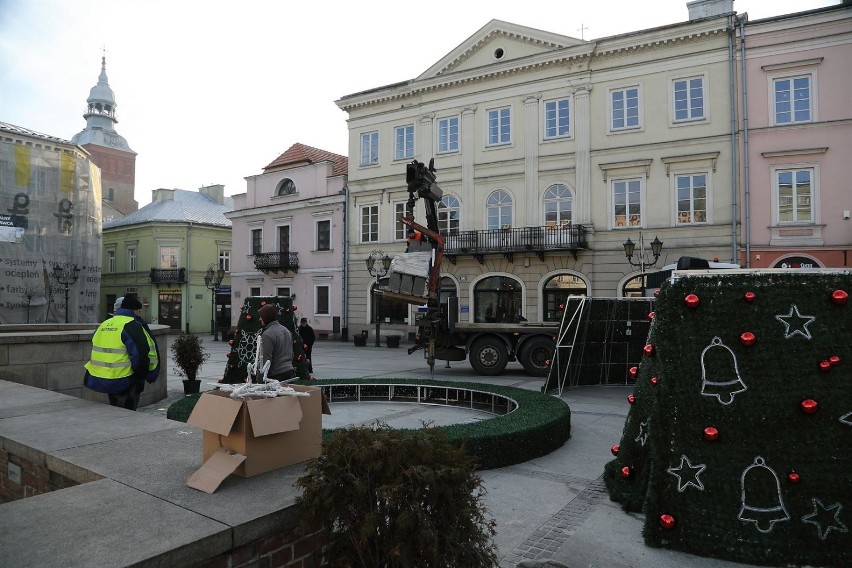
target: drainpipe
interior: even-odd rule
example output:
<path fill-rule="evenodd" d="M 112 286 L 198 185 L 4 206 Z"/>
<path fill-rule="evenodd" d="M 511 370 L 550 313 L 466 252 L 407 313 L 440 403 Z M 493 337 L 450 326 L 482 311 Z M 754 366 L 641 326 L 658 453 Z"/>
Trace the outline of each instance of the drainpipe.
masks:
<path fill-rule="evenodd" d="M 349 192 L 348 185 L 345 184 L 343 189 L 344 197 L 343 220 L 343 235 L 344 239 L 343 248 L 343 293 L 342 306 L 341 329 L 341 338 L 344 342 L 348 340 L 348 276 L 349 270 L 347 265 L 349 254 L 349 243 L 347 221 L 348 217 L 349 197 Z"/>
<path fill-rule="evenodd" d="M 189 302 L 191 298 L 190 289 L 191 276 L 189 263 L 190 259 L 191 237 L 193 223 L 189 222 L 186 247 L 186 260 L 185 264 L 186 268 L 186 276 L 187 280 L 185 289 L 186 293 L 186 301 L 183 302 L 185 314 L 185 325 L 186 333 L 190 334 L 190 324 L 189 319 L 190 311 Z"/>
<path fill-rule="evenodd" d="M 730 125 L 730 138 L 732 162 L 731 177 L 732 221 L 732 263 L 738 262 L 737 238 L 737 227 L 738 223 L 737 212 L 738 190 L 738 156 L 737 125 L 735 75 L 735 53 L 734 46 L 736 31 L 735 23 L 737 14 L 733 13 L 728 18 L 728 41 L 729 75 Z"/>
<path fill-rule="evenodd" d="M 745 20 L 744 16 L 738 18 L 740 33 L 741 69 L 742 81 L 742 107 L 743 129 L 743 176 L 744 198 L 743 203 L 744 219 L 745 267 L 750 268 L 751 261 L 750 252 L 750 226 L 751 222 L 750 215 L 750 166 L 748 128 L 748 112 L 746 66 L 746 51 L 744 26 Z"/>

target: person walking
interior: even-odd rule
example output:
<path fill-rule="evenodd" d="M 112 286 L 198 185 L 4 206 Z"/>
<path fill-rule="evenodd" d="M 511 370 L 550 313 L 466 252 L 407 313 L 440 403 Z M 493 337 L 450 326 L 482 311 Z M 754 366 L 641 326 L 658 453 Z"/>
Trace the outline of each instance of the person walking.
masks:
<path fill-rule="evenodd" d="M 107 394 L 111 405 L 135 411 L 146 382 L 154 383 L 159 375 L 159 351 L 156 343 L 140 316 L 142 305 L 135 296 L 127 295 L 123 300 L 114 316 L 101 323 L 92 338 L 92 348 L 90 360 L 85 366 L 84 385 L 91 390 Z"/>
<path fill-rule="evenodd" d="M 312 348 L 316 338 L 314 330 L 308 323 L 307 318 L 301 318 L 298 330 L 304 344 L 305 357 L 306 357 L 309 367 L 309 372 L 313 372 L 312 362 L 313 364 L 312 352 Z"/>
<path fill-rule="evenodd" d="M 284 382 L 294 378 L 295 372 L 292 364 L 293 356 L 293 342 L 291 332 L 278 321 L 278 309 L 276 304 L 267 304 L 260 308 L 259 313 L 263 327 L 261 332 L 262 344 L 262 355 L 264 363 L 270 360 L 270 366 L 267 374 L 268 378 Z M 254 377 L 253 381 L 258 381 L 260 377 Z"/>

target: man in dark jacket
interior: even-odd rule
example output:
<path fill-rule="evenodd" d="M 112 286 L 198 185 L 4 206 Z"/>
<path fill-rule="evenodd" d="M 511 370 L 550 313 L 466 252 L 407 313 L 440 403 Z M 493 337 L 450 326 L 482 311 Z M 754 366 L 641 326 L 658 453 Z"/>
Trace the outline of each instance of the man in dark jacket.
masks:
<path fill-rule="evenodd" d="M 309 325 L 307 319 L 303 317 L 300 321 L 298 331 L 303 341 L 304 345 L 305 356 L 308 362 L 309 368 L 309 372 L 313 372 L 312 348 L 316 338 L 313 328 Z"/>
<path fill-rule="evenodd" d="M 102 323 L 93 336 L 91 357 L 85 368 L 84 385 L 88 388 L 108 395 L 110 404 L 132 410 L 136 410 L 146 381 L 152 383 L 157 380 L 159 373 L 159 352 L 157 344 L 139 315 L 143 306 L 135 296 L 129 295 L 124 298 L 120 307 L 113 316 Z"/>

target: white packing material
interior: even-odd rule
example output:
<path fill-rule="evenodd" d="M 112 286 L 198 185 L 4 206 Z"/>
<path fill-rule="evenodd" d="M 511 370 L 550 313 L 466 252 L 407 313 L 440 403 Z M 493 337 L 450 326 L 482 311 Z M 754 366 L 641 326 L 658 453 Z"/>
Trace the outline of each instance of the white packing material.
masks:
<path fill-rule="evenodd" d="M 417 252 L 397 254 L 393 258 L 391 265 L 391 272 L 405 274 L 425 278 L 429 277 L 429 270 L 432 256 L 432 252 Z"/>

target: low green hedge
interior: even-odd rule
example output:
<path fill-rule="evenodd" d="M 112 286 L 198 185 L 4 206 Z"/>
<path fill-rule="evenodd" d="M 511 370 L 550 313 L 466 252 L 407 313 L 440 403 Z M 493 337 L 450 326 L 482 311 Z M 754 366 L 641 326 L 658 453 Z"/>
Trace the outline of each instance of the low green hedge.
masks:
<path fill-rule="evenodd" d="M 570 408 L 559 398 L 529 390 L 478 383 L 398 379 L 326 379 L 328 380 L 301 381 L 297 384 L 320 387 L 331 385 L 380 384 L 406 384 L 422 386 L 450 387 L 463 388 L 496 394 L 515 400 L 519 407 L 509 414 L 467 424 L 456 424 L 442 427 L 451 443 L 464 447 L 467 453 L 478 458 L 478 469 L 491 469 L 521 463 L 547 454 L 559 448 L 570 436 Z M 190 395 L 172 404 L 167 411 L 167 418 L 185 422 L 191 413 L 199 395 Z M 334 434 L 334 429 L 323 429 L 324 441 Z"/>

